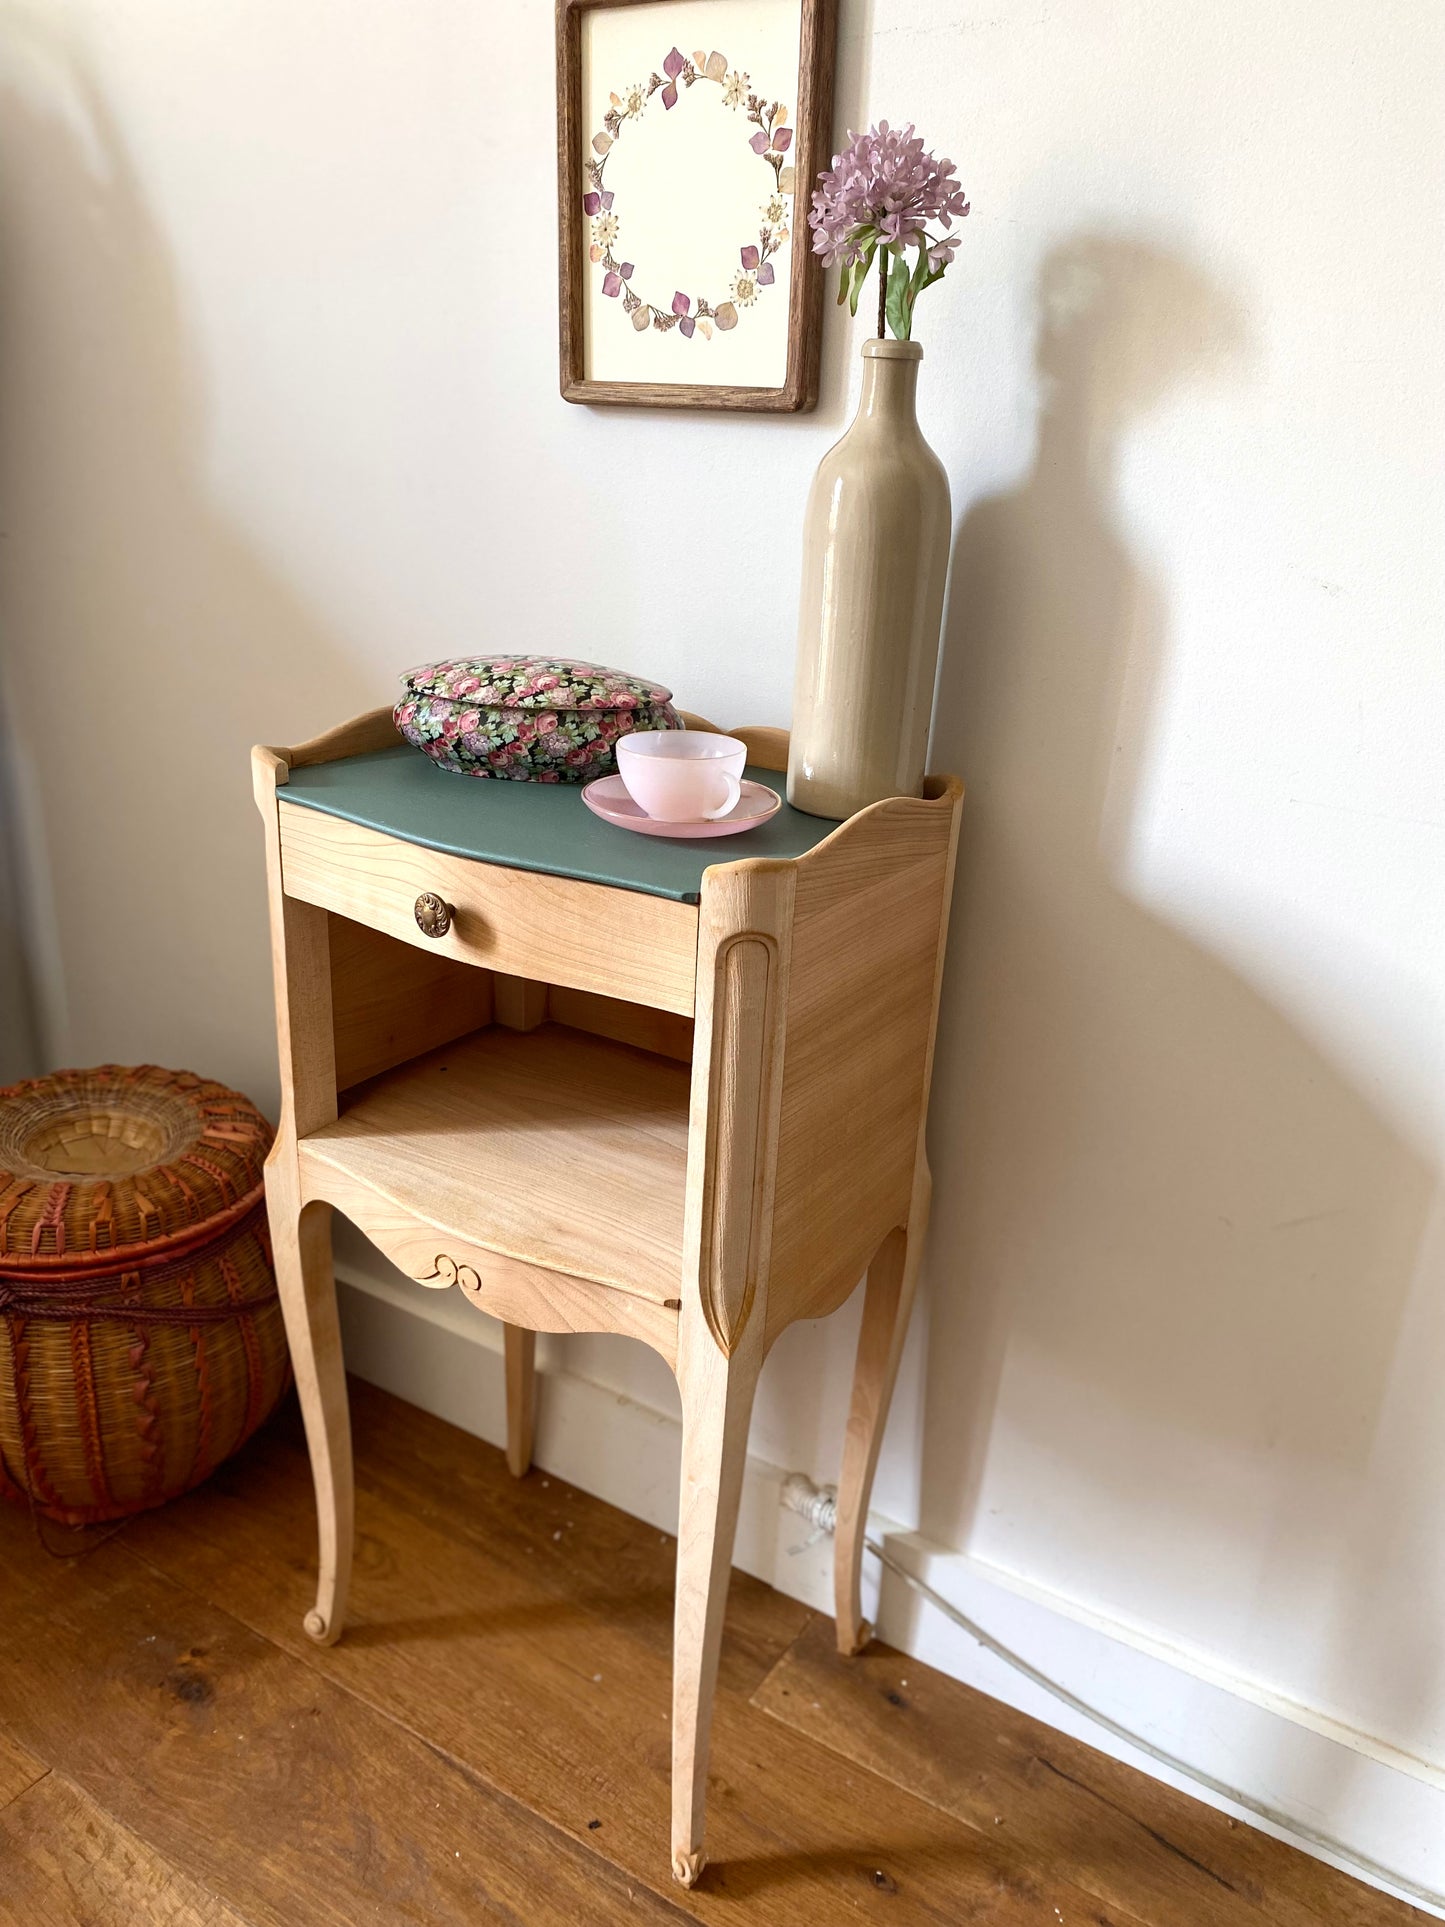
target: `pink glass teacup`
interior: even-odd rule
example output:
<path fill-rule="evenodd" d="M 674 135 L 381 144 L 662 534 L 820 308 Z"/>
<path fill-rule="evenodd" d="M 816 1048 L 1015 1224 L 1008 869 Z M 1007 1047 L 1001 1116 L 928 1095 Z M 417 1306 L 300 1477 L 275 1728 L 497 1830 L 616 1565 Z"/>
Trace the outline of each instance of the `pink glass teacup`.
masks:
<path fill-rule="evenodd" d="M 739 739 L 710 732 L 659 730 L 626 734 L 617 743 L 618 770 L 626 790 L 641 809 L 652 819 L 669 822 L 714 821 L 728 814 L 739 803 L 747 746 Z"/>

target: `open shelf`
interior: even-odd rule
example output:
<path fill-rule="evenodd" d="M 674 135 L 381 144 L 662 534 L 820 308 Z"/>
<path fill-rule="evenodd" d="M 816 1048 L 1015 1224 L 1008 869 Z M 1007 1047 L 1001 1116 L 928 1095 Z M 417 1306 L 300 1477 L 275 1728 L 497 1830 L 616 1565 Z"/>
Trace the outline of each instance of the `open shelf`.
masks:
<path fill-rule="evenodd" d="M 597 1281 L 659 1303 L 677 1298 L 680 1285 L 690 1074 L 685 1065 L 550 1021 L 529 1033 L 489 1027 L 386 1072 L 344 1094 L 340 1118 L 301 1141 L 301 1157 L 327 1165 L 425 1223 L 499 1254 Z"/>

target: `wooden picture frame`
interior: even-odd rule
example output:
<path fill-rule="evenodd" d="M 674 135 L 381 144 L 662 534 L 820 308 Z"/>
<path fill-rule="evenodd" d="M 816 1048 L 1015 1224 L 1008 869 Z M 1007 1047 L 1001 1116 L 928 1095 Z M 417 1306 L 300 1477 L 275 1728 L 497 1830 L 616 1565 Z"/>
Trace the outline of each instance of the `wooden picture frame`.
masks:
<path fill-rule="evenodd" d="M 800 412 L 816 406 L 820 363 L 822 273 L 805 219 L 813 181 L 830 156 L 837 0 L 718 0 L 556 0 L 558 159 L 560 386 L 563 399 L 573 403 L 764 412 Z M 759 191 L 757 240 L 713 249 L 714 228 L 707 243 L 719 262 L 706 295 L 653 287 L 666 265 L 648 274 L 611 250 L 623 216 L 614 214 L 605 171 L 610 151 L 650 109 L 652 127 L 696 88 L 721 88 L 721 104 L 732 108 L 747 147 L 773 174 L 776 192 Z M 748 93 L 749 72 L 717 52 L 713 23 L 738 29 L 751 5 L 774 38 L 791 30 L 782 8 L 797 16 L 796 107 Z M 657 59 L 641 76 L 619 73 L 607 96 L 587 102 L 588 53 L 605 19 L 620 16 L 619 46 L 633 46 L 640 23 L 656 21 Z M 787 269 L 785 350 L 780 308 L 764 302 L 785 259 Z M 660 194 L 678 192 L 676 177 L 653 173 Z M 635 156 L 653 151 L 634 138 L 627 159 L 636 175 Z M 749 379 L 718 378 L 729 360 Z M 769 208 L 784 207 L 783 221 L 768 227 Z M 739 196 L 729 172 L 729 220 Z M 655 228 L 662 220 L 660 203 L 651 212 Z"/>

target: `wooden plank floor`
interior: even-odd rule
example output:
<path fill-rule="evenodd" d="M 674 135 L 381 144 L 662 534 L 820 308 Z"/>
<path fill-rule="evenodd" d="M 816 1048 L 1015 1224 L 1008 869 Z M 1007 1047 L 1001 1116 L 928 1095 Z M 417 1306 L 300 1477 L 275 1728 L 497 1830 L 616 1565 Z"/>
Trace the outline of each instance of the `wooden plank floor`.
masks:
<path fill-rule="evenodd" d="M 881 1646 L 854 1663 L 833 1656 L 829 1623 L 742 1574 L 734 1577 L 714 1736 L 707 1875 L 691 1894 L 671 1883 L 666 1846 L 672 1539 L 537 1472 L 514 1483 L 498 1451 L 359 1383 L 354 1387 L 360 1541 L 351 1630 L 334 1650 L 316 1649 L 299 1630 L 311 1589 L 313 1526 L 308 1472 L 295 1414 L 288 1411 L 203 1490 L 64 1563 L 41 1552 L 25 1514 L 0 1507 L 0 1920 L 7 1927 L 354 1927 L 367 1922 L 567 1927 L 691 1920 L 805 1927 L 872 1921 L 957 1927 L 1384 1927 L 1425 1917 Z"/>

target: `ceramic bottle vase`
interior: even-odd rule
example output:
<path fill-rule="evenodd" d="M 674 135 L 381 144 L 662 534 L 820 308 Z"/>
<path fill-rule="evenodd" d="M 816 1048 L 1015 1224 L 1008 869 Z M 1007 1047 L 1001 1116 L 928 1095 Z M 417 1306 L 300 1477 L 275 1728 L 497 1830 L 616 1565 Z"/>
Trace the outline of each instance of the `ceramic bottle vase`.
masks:
<path fill-rule="evenodd" d="M 951 529 L 950 495 L 946 472 L 919 430 L 914 406 L 921 345 L 910 341 L 871 339 L 863 343 L 864 379 L 858 414 L 843 438 L 822 458 L 806 508 L 795 689 L 787 793 L 795 808 L 838 820 L 884 797 L 921 793 L 934 688 Z"/>

